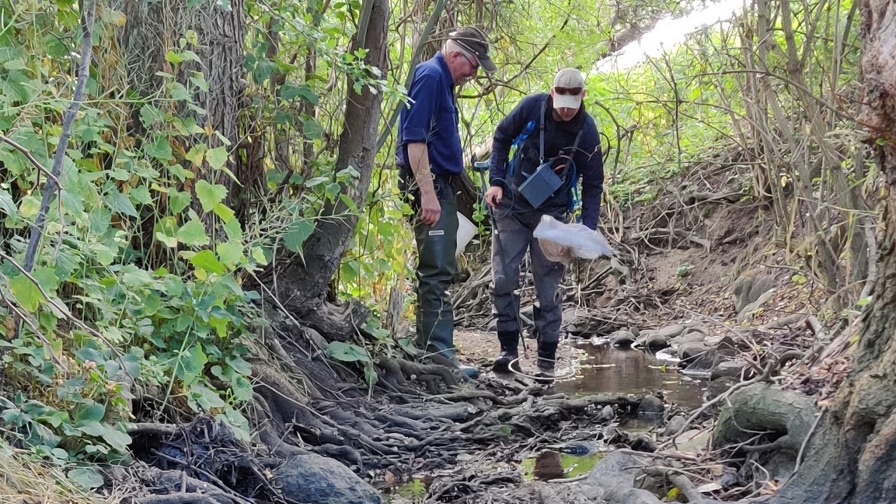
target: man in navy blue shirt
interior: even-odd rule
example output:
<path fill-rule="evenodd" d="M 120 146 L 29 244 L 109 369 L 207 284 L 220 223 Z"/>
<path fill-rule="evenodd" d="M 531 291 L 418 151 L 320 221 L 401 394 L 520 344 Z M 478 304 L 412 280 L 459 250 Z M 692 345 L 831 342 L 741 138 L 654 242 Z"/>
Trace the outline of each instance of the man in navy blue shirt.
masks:
<path fill-rule="evenodd" d="M 549 384 L 553 379 L 562 313 L 560 286 L 565 266 L 546 258 L 532 233 L 544 214 L 565 222 L 574 202 L 573 196 L 579 177 L 582 182 L 582 223 L 589 228 L 597 229 L 603 182 L 603 169 L 599 137 L 594 119 L 585 110 L 583 103 L 585 92 L 584 76 L 577 69 L 567 68 L 556 73 L 550 94 L 541 93 L 525 97 L 498 126 L 494 135 L 490 165 L 490 184 L 485 197 L 495 216 L 492 251 L 492 297 L 497 317 L 497 330 L 501 351 L 493 366 L 494 371 L 507 372 L 518 355 L 520 329 L 516 291 L 520 283 L 520 266 L 525 253 L 529 252 L 536 296 L 533 316 L 538 345 L 539 380 Z M 515 144 L 516 150 L 509 164 L 509 152 Z"/>
<path fill-rule="evenodd" d="M 453 329 L 453 304 L 448 290 L 457 272 L 455 253 L 458 225 L 456 200 L 451 188 L 451 179 L 461 173 L 464 164 L 454 92 L 455 88 L 475 76 L 480 67 L 491 73 L 497 69 L 489 56 L 489 42 L 484 33 L 475 27 L 466 27 L 450 33 L 438 54 L 417 66 L 409 92 L 409 105 L 400 114 L 398 158 L 403 188 L 416 215 L 414 227 L 418 252 L 416 325 L 418 346 L 424 349 L 427 357 L 459 367 L 467 376 L 476 377 L 478 370 L 458 363 L 454 354 Z"/>

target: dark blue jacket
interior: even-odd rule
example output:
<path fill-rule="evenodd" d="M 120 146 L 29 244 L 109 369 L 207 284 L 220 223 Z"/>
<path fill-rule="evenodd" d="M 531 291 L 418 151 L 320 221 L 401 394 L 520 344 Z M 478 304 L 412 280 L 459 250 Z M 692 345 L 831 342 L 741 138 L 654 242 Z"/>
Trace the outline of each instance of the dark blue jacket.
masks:
<path fill-rule="evenodd" d="M 563 185 L 537 210 L 542 213 L 554 215 L 565 215 L 570 207 L 572 185 L 581 177 L 582 223 L 591 229 L 596 229 L 600 211 L 600 203 L 604 178 L 599 136 L 594 119 L 581 107 L 571 121 L 563 122 L 554 120 L 552 100 L 549 94 L 542 93 L 526 96 L 499 124 L 494 135 L 490 165 L 490 184 L 505 187 L 505 197 L 513 197 L 512 204 L 520 210 L 534 210 L 516 189 L 539 167 L 539 127 L 544 103 L 544 157 L 545 161 L 564 153 L 570 153 L 580 130 L 582 134 L 572 158 L 574 162 L 576 180 L 572 180 L 572 173 L 568 173 Z M 529 134 L 517 147 L 513 157 L 513 180 L 507 181 L 509 152 L 514 141 L 525 131 L 531 121 Z M 513 194 L 506 194 L 509 185 Z"/>
<path fill-rule="evenodd" d="M 427 144 L 431 172 L 438 174 L 457 174 L 463 170 L 463 155 L 458 126 L 458 113 L 455 105 L 453 80 L 447 65 L 441 53 L 437 53 L 434 57 L 417 65 L 409 92 L 409 105 L 401 110 L 398 134 L 399 142 L 397 157 L 397 165 L 411 168 L 407 161 L 407 144 L 422 142 Z"/>

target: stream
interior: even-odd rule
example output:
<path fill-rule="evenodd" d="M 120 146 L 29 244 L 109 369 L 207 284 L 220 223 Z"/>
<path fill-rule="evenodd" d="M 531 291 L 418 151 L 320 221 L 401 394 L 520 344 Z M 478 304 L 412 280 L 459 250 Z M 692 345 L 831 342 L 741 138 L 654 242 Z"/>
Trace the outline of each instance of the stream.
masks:
<path fill-rule="evenodd" d="M 601 394 L 656 395 L 664 400 L 667 406 L 676 405 L 687 410 L 702 406 L 705 381 L 680 374 L 675 361 L 664 357 L 662 352 L 658 357 L 646 351 L 616 348 L 609 345 L 595 346 L 587 340 L 576 346 L 586 353 L 577 376 L 573 379 L 556 382 L 553 391 L 574 396 Z M 520 466 L 525 479 L 547 480 L 577 477 L 588 473 L 603 457 L 603 453 L 570 454 L 552 450 L 547 450 L 523 459 Z M 649 430 L 653 425 L 648 422 L 633 420 L 620 426 L 629 431 Z"/>
<path fill-rule="evenodd" d="M 676 405 L 686 409 L 701 407 L 705 381 L 686 376 L 678 371 L 677 363 L 673 360 L 660 358 L 646 351 L 616 348 L 607 345 L 595 346 L 586 341 L 577 346 L 586 352 L 580 371 L 575 379 L 560 381 L 553 386 L 556 392 L 572 395 L 617 394 L 629 394 L 633 395 L 654 394 L 661 398 L 668 405 Z"/>

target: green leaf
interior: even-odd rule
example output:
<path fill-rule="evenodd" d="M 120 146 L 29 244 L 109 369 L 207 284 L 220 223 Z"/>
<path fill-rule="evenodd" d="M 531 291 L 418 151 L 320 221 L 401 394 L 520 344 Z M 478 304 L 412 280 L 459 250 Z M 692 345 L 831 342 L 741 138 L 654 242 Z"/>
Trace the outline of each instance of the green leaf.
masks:
<path fill-rule="evenodd" d="M 171 215 L 176 215 L 180 213 L 189 205 L 192 198 L 189 192 L 172 190 L 169 194 L 168 202 Z"/>
<path fill-rule="evenodd" d="M 324 131 L 322 127 L 315 119 L 308 117 L 302 117 L 303 127 L 303 135 L 308 139 L 315 140 L 322 139 Z"/>
<path fill-rule="evenodd" d="M 167 161 L 171 159 L 173 155 L 170 143 L 167 137 L 163 136 L 158 136 L 154 142 L 144 144 L 144 152 L 148 155 L 161 161 Z"/>
<path fill-rule="evenodd" d="M 203 408 L 207 410 L 215 408 L 222 408 L 226 406 L 226 402 L 219 396 L 217 392 L 199 384 L 195 384 L 190 387 L 190 392 L 193 399 Z"/>
<path fill-rule="evenodd" d="M 34 272 L 33 275 L 45 292 L 47 292 L 52 295 L 58 288 L 59 284 L 59 280 L 53 268 L 43 267 Z"/>
<path fill-rule="evenodd" d="M 178 240 L 186 245 L 195 246 L 204 246 L 208 244 L 210 240 L 206 233 L 204 225 L 197 220 L 192 220 L 185 224 L 178 230 L 177 235 Z"/>
<path fill-rule="evenodd" d="M 241 260 L 243 256 L 243 244 L 236 242 L 227 242 L 225 243 L 219 243 L 216 248 L 218 256 L 221 262 L 231 267 L 235 267 Z"/>
<path fill-rule="evenodd" d="M 218 147 L 208 151 L 206 154 L 206 159 L 210 166 L 214 169 L 218 170 L 225 166 L 229 156 L 225 147 Z"/>
<path fill-rule="evenodd" d="M 253 247 L 251 251 L 251 256 L 253 260 L 257 263 L 261 265 L 268 265 L 269 261 L 262 247 Z"/>
<path fill-rule="evenodd" d="M 198 56 L 194 52 L 187 50 L 177 52 L 173 50 L 169 50 L 165 56 L 166 61 L 173 64 L 177 64 L 181 63 L 185 61 L 190 61 L 201 62 Z"/>
<path fill-rule="evenodd" d="M 106 195 L 106 202 L 111 210 L 117 213 L 133 217 L 137 217 L 138 213 L 136 209 L 128 198 L 119 192 L 117 188 L 113 185 L 109 185 Z"/>
<path fill-rule="evenodd" d="M 284 243 L 288 249 L 294 252 L 301 252 L 305 241 L 312 233 L 315 227 L 315 223 L 310 220 L 297 220 L 290 224 L 284 237 Z"/>
<path fill-rule="evenodd" d="M 82 402 L 74 407 L 72 414 L 72 420 L 76 423 L 88 421 L 94 421 L 98 422 L 102 420 L 105 414 L 105 405 L 94 402 Z"/>
<path fill-rule="evenodd" d="M 104 479 L 98 470 L 86 467 L 80 467 L 72 470 L 68 472 L 68 479 L 84 489 L 92 489 L 101 487 L 104 483 Z"/>
<path fill-rule="evenodd" d="M 224 274 L 228 269 L 219 261 L 215 255 L 215 253 L 207 249 L 199 252 L 190 258 L 190 262 L 197 268 L 205 270 L 207 272 L 218 274 Z"/>
<path fill-rule="evenodd" d="M 326 355 L 330 358 L 344 362 L 370 361 L 370 357 L 366 353 L 365 349 L 357 345 L 336 341 L 330 342 L 326 350 Z"/>
<path fill-rule="evenodd" d="M 35 284 L 28 278 L 22 275 L 9 278 L 9 286 L 13 294 L 21 307 L 31 312 L 36 312 L 41 302 L 46 300 Z"/>
<path fill-rule="evenodd" d="M 223 222 L 228 223 L 232 221 L 236 213 L 230 208 L 222 203 L 218 203 L 214 208 L 214 212 Z"/>
<path fill-rule="evenodd" d="M 189 152 L 185 155 L 185 159 L 190 161 L 196 165 L 201 165 L 205 157 L 207 150 L 207 146 L 204 144 L 197 144 L 192 147 Z"/>
<path fill-rule="evenodd" d="M 95 420 L 88 420 L 76 423 L 76 428 L 80 431 L 90 436 L 99 437 L 103 436 L 107 430 L 107 426 Z"/>
<path fill-rule="evenodd" d="M 15 203 L 10 194 L 6 190 L 0 189 L 0 211 L 2 211 L 10 217 L 15 218 L 17 214 L 17 209 Z"/>
<path fill-rule="evenodd" d="M 225 186 L 217 184 L 212 184 L 205 180 L 199 180 L 196 185 L 195 192 L 204 211 L 209 212 L 227 196 L 227 189 Z"/>
<path fill-rule="evenodd" d="M 103 439 L 114 449 L 122 452 L 126 451 L 132 440 L 128 434 L 116 428 L 108 426 L 102 436 Z"/>
<path fill-rule="evenodd" d="M 19 211 L 22 217 L 27 218 L 32 218 L 36 217 L 39 211 L 40 205 L 40 201 L 32 195 L 27 195 L 22 198 L 19 207 Z"/>
<path fill-rule="evenodd" d="M 285 100 L 293 100 L 298 97 L 300 97 L 306 101 L 316 105 L 319 104 L 319 98 L 307 84 L 294 85 L 290 83 L 285 83 L 280 89 L 281 98 Z"/>
<path fill-rule="evenodd" d="M 195 346 L 184 351 L 181 356 L 177 370 L 177 376 L 185 382 L 190 383 L 203 372 L 204 367 L 208 360 L 207 356 L 200 347 Z"/>

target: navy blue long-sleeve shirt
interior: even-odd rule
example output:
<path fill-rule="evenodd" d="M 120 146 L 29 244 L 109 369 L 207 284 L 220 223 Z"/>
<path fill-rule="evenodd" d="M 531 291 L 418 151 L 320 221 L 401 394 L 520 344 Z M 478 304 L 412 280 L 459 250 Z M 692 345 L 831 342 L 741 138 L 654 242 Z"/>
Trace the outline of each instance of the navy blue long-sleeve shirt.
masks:
<path fill-rule="evenodd" d="M 490 165 L 490 184 L 505 187 L 505 194 L 509 185 L 513 191 L 513 204 L 532 211 L 531 205 L 519 194 L 518 188 L 539 165 L 539 130 L 543 109 L 544 113 L 544 160 L 546 161 L 563 153 L 571 154 L 575 167 L 575 181 L 568 176 L 564 183 L 538 210 L 548 214 L 566 214 L 571 202 L 570 188 L 581 177 L 582 223 L 590 229 L 596 229 L 599 217 L 604 175 L 599 137 L 595 121 L 582 107 L 571 121 L 557 121 L 553 116 L 552 100 L 549 94 L 541 93 L 525 97 L 499 124 L 494 135 Z M 525 131 L 529 122 L 533 122 L 528 135 L 517 148 L 513 157 L 513 179 L 508 181 L 509 153 L 514 140 Z M 581 129 L 581 136 L 575 152 L 570 152 Z"/>
<path fill-rule="evenodd" d="M 455 174 L 463 171 L 463 154 L 458 125 L 458 115 L 454 98 L 454 84 L 447 63 L 441 53 L 437 53 L 434 57 L 417 65 L 409 93 L 409 105 L 401 110 L 398 134 L 398 166 L 411 167 L 407 162 L 407 144 L 412 143 L 423 143 L 427 145 L 430 169 L 435 174 Z"/>

